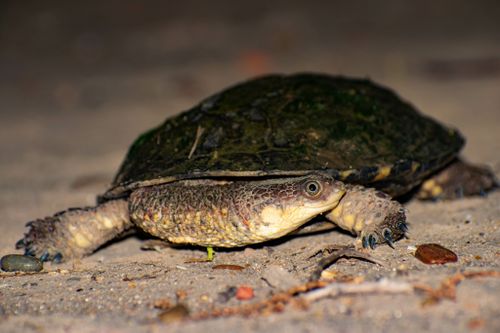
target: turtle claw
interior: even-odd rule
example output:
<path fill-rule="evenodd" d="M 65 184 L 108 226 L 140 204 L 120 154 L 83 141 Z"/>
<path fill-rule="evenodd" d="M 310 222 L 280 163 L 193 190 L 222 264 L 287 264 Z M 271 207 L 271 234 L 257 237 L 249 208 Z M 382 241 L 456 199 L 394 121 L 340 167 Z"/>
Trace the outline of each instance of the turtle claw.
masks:
<path fill-rule="evenodd" d="M 394 249 L 394 241 L 392 235 L 392 231 L 390 229 L 386 228 L 385 230 L 384 228 L 383 234 L 385 242 L 393 249 Z"/>
<path fill-rule="evenodd" d="M 372 234 L 371 233 L 368 237 L 368 240 L 370 248 L 373 250 L 376 248 L 377 241 L 377 237 Z"/>
<path fill-rule="evenodd" d="M 59 252 L 55 254 L 52 260 L 53 263 L 57 264 L 61 263 L 63 259 L 63 255 Z"/>
<path fill-rule="evenodd" d="M 369 236 L 364 236 L 362 239 L 362 244 L 363 248 L 371 248 L 373 251 L 376 247 L 377 242 L 377 238 L 375 235 L 371 234 L 367 235 Z"/>
<path fill-rule="evenodd" d="M 398 229 L 405 234 L 406 233 L 407 233 L 409 229 L 408 228 L 407 224 L 403 221 L 401 221 L 397 226 Z"/>
<path fill-rule="evenodd" d="M 368 239 L 367 237 L 363 237 L 362 240 L 362 247 L 364 248 L 368 248 L 369 246 Z"/>
<path fill-rule="evenodd" d="M 48 251 L 44 251 L 44 252 L 40 257 L 39 259 L 43 262 L 49 261 L 49 258 L 50 256 Z"/>

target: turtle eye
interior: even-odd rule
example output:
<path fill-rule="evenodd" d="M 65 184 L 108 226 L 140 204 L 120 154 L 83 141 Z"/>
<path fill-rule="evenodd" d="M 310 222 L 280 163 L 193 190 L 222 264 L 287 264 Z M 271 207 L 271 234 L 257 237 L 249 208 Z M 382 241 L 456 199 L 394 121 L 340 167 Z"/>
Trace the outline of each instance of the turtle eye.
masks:
<path fill-rule="evenodd" d="M 305 191 L 307 195 L 311 197 L 315 197 L 319 195 L 320 194 L 322 190 L 322 186 L 321 185 L 318 181 L 314 180 L 310 180 L 305 183 Z"/>

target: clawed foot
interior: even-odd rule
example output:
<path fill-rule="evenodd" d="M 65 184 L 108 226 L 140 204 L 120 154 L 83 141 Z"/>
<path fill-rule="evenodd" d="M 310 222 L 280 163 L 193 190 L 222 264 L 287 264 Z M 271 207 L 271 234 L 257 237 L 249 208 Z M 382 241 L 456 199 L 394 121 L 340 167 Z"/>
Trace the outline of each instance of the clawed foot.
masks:
<path fill-rule="evenodd" d="M 373 228 L 376 230 L 364 230 L 362 233 L 360 238 L 362 247 L 366 249 L 366 248 L 375 249 L 377 245 L 385 243 L 394 249 L 394 242 L 404 236 L 405 236 L 408 231 L 408 226 L 404 219 L 399 221 L 398 221 L 392 226 L 388 226 L 381 228 Z"/>
<path fill-rule="evenodd" d="M 29 222 L 26 225 L 29 229 L 24 238 L 17 241 L 15 245 L 16 249 L 24 249 L 24 255 L 38 257 L 43 262 L 51 261 L 55 263 L 60 263 L 63 259 L 63 253 L 57 249 L 46 240 L 50 240 L 51 233 L 54 233 L 56 220 L 53 216 L 42 220 L 41 219 Z"/>

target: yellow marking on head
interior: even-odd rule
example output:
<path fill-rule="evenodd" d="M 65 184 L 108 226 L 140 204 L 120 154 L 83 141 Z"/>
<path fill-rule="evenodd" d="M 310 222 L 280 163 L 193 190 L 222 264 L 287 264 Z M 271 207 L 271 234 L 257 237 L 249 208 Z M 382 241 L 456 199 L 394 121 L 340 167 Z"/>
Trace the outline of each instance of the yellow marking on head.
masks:
<path fill-rule="evenodd" d="M 347 177 L 353 173 L 354 173 L 355 170 L 351 169 L 352 170 L 345 170 L 340 172 L 339 176 L 341 180 L 345 180 Z"/>
<path fill-rule="evenodd" d="M 263 209 L 260 215 L 262 220 L 265 224 L 273 225 L 274 226 L 282 224 L 284 222 L 285 216 L 284 218 L 285 213 L 283 210 L 272 206 L 268 206 Z"/>
<path fill-rule="evenodd" d="M 90 246 L 91 244 L 91 243 L 83 234 L 79 233 L 73 235 L 74 239 L 75 242 L 78 247 L 85 248 Z"/>
<path fill-rule="evenodd" d="M 326 199 L 319 202 L 297 202 L 296 205 L 292 204 L 283 208 L 270 205 L 262 209 L 260 216 L 261 223 L 257 223 L 257 228 L 256 233 L 268 239 L 276 238 L 287 234 L 305 223 L 315 216 L 322 213 L 327 212 L 337 205 L 342 196 L 346 192 L 342 190 L 336 190 Z"/>
<path fill-rule="evenodd" d="M 290 207 L 282 209 L 272 206 L 268 206 L 261 211 L 260 216 L 262 222 L 258 224 L 258 230 L 255 232 L 260 236 L 266 239 L 272 239 L 280 237 L 287 234 L 296 229 L 316 215 L 309 210 L 302 207 Z"/>
<path fill-rule="evenodd" d="M 385 167 L 380 167 L 377 174 L 374 179 L 374 181 L 378 181 L 384 179 L 388 176 L 390 175 L 391 171 L 392 168 L 389 166 L 383 166 Z"/>
<path fill-rule="evenodd" d="M 420 167 L 420 163 L 416 162 L 412 162 L 411 169 L 413 173 L 417 171 L 416 170 Z"/>

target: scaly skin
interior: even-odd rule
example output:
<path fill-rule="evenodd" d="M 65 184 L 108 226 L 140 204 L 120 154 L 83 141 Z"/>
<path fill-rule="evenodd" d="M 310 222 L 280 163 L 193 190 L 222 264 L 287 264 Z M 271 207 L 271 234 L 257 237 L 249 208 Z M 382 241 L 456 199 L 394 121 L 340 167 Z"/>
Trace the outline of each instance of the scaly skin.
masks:
<path fill-rule="evenodd" d="M 151 234 L 174 243 L 186 243 L 204 246 L 225 247 L 242 246 L 280 237 L 294 230 L 315 216 L 333 209 L 345 194 L 346 185 L 326 175 L 312 174 L 302 177 L 230 182 L 207 180 L 188 180 L 137 189 L 131 193 L 128 203 L 124 199 L 112 200 L 93 208 L 75 209 L 63 212 L 50 217 L 32 222 L 28 225 L 30 229 L 23 240 L 18 243 L 18 247 L 25 247 L 27 254 L 39 256 L 44 260 L 58 260 L 84 256 L 90 253 L 106 242 L 134 224 Z M 311 184 L 320 192 L 312 193 Z"/>
<path fill-rule="evenodd" d="M 311 175 L 307 177 L 275 179 L 256 181 L 216 182 L 212 181 L 183 181 L 170 184 L 142 188 L 133 192 L 130 198 L 130 206 L 131 218 L 137 225 L 148 233 L 174 243 L 184 243 L 217 247 L 234 247 L 257 243 L 280 237 L 294 230 L 315 216 L 331 209 L 337 205 L 344 192 L 345 185 L 327 176 Z M 305 191 L 305 187 L 312 182 L 321 184 L 322 190 L 317 196 L 311 196 Z"/>

